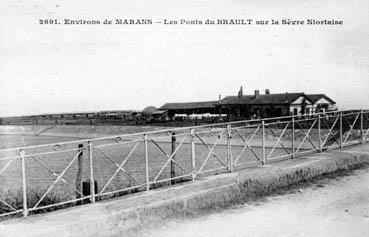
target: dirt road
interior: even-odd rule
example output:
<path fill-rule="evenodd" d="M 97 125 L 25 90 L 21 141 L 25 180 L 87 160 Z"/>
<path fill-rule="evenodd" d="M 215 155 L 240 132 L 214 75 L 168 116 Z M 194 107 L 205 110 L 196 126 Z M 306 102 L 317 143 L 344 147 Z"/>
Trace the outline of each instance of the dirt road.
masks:
<path fill-rule="evenodd" d="M 321 180 L 305 187 L 299 187 L 294 191 L 286 194 L 270 197 L 265 200 L 236 207 L 232 209 L 209 215 L 193 219 L 177 220 L 170 222 L 165 226 L 161 226 L 154 230 L 146 231 L 141 235 L 146 236 L 209 236 L 220 236 L 224 237 L 233 236 L 326 236 L 369 236 L 369 169 L 355 170 L 351 175 Z"/>

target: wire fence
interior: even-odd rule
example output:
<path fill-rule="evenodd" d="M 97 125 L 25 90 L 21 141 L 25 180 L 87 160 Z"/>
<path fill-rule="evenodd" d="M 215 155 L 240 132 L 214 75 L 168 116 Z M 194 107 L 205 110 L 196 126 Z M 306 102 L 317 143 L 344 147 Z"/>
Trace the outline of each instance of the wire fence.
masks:
<path fill-rule="evenodd" d="M 345 111 L 273 118 L 232 122 L 130 134 L 93 139 L 89 139 L 7 149 L 0 150 L 0 217 L 15 215 L 27 216 L 31 213 L 43 212 L 97 201 L 174 184 L 179 182 L 192 181 L 202 176 L 228 172 L 252 166 L 264 165 L 282 160 L 293 159 L 304 155 L 366 142 L 369 136 L 369 110 Z"/>

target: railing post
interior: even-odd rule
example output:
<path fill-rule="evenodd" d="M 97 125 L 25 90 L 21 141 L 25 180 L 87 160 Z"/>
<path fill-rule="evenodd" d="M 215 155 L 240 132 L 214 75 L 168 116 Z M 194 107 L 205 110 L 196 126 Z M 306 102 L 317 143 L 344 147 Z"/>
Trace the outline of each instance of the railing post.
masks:
<path fill-rule="evenodd" d="M 293 116 L 292 121 L 292 145 L 291 143 L 292 147 L 292 159 L 296 158 L 295 157 L 295 119 Z"/>
<path fill-rule="evenodd" d="M 23 199 L 23 216 L 26 217 L 28 216 L 27 199 L 27 193 L 26 180 L 26 176 L 25 159 L 25 152 L 24 150 L 20 150 L 21 161 L 22 171 L 22 181 Z"/>
<path fill-rule="evenodd" d="M 321 133 L 321 118 L 319 113 L 318 115 L 318 140 L 319 152 L 322 152 L 322 148 Z"/>
<path fill-rule="evenodd" d="M 170 162 L 170 177 L 171 179 L 175 178 L 175 164 L 173 160 L 175 160 L 175 155 L 172 154 L 175 152 L 176 148 L 176 137 L 174 132 L 172 132 L 171 135 L 171 150 L 172 160 Z M 174 180 L 171 180 L 171 184 L 174 184 L 175 183 Z"/>
<path fill-rule="evenodd" d="M 342 126 L 343 128 L 342 112 L 340 112 L 340 125 L 339 129 L 340 135 L 340 143 L 339 147 L 342 148 L 343 146 L 343 136 L 342 138 L 343 134 L 343 130 Z"/>
<path fill-rule="evenodd" d="M 80 199 L 82 197 L 81 193 L 83 192 L 82 189 L 82 185 L 83 167 L 83 144 L 78 144 L 78 148 L 77 153 L 78 155 L 77 166 L 76 185 L 76 199 Z M 82 200 L 78 200 L 76 203 L 77 205 L 81 205 L 82 204 Z"/>
<path fill-rule="evenodd" d="M 364 141 L 364 127 L 363 129 L 364 123 L 364 112 L 362 108 L 361 110 L 360 119 L 360 124 L 361 138 L 361 142 L 363 145 Z"/>
<path fill-rule="evenodd" d="M 231 151 L 231 126 L 232 125 L 228 124 L 226 130 L 227 128 L 227 156 L 228 166 L 228 170 L 229 172 L 233 172 L 233 157 Z"/>
<path fill-rule="evenodd" d="M 190 133 L 191 149 L 191 155 L 192 171 L 192 180 L 195 180 L 196 176 L 196 165 L 195 148 L 195 133 L 193 127 L 191 130 L 190 128 Z"/>
<path fill-rule="evenodd" d="M 146 191 L 149 191 L 150 190 L 149 175 L 149 171 L 148 154 L 148 145 L 147 136 L 148 135 L 144 134 L 144 148 L 145 152 L 144 150 L 145 156 L 145 171 L 146 187 Z"/>
<path fill-rule="evenodd" d="M 266 158 L 265 143 L 265 122 L 263 119 L 262 124 L 262 165 L 265 165 L 266 163 Z"/>
<path fill-rule="evenodd" d="M 95 203 L 95 183 L 94 176 L 93 159 L 93 145 L 91 141 L 88 141 L 88 153 L 89 157 L 90 171 L 90 189 L 91 199 L 91 203 Z"/>

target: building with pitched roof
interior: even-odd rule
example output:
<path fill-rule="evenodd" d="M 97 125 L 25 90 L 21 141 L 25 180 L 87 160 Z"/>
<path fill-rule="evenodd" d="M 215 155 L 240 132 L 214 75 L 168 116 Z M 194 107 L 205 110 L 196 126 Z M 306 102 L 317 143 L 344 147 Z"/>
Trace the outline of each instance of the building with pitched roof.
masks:
<path fill-rule="evenodd" d="M 309 110 L 312 112 L 322 112 L 332 110 L 337 110 L 336 104 L 337 103 L 324 94 L 307 94 L 306 96 L 312 103 L 311 107 L 307 107 L 307 110 Z"/>
<path fill-rule="evenodd" d="M 335 102 L 327 96 L 323 94 L 312 94 L 308 95 L 303 92 L 293 93 L 277 93 L 271 94 L 269 89 L 265 89 L 265 94 L 260 94 L 260 90 L 255 90 L 253 95 L 243 95 L 243 90 L 241 86 L 237 96 L 227 96 L 220 100 L 216 101 L 193 102 L 177 103 L 167 103 L 158 109 L 163 110 L 167 110 L 169 117 L 173 117 L 177 114 L 185 115 L 198 114 L 227 114 L 230 119 L 240 119 L 275 117 L 304 114 L 311 114 L 317 112 L 326 111 L 334 108 Z"/>
<path fill-rule="evenodd" d="M 297 93 L 283 93 L 271 94 L 269 90 L 267 89 L 264 94 L 260 94 L 259 90 L 255 90 L 254 95 L 248 95 L 228 96 L 221 100 L 218 106 L 219 106 L 222 111 L 230 115 L 234 118 L 243 118 L 258 117 L 256 118 L 272 117 L 287 116 L 293 114 L 299 114 L 304 113 L 305 107 L 312 104 L 312 103 L 306 96 L 303 92 Z"/>

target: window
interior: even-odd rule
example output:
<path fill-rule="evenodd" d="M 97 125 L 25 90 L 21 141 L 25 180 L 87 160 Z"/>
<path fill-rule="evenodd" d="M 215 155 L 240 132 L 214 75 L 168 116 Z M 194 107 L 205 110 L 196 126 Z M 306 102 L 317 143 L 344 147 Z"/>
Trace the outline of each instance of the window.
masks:
<path fill-rule="evenodd" d="M 296 115 L 298 114 L 298 109 L 296 108 L 293 109 L 293 114 Z"/>

